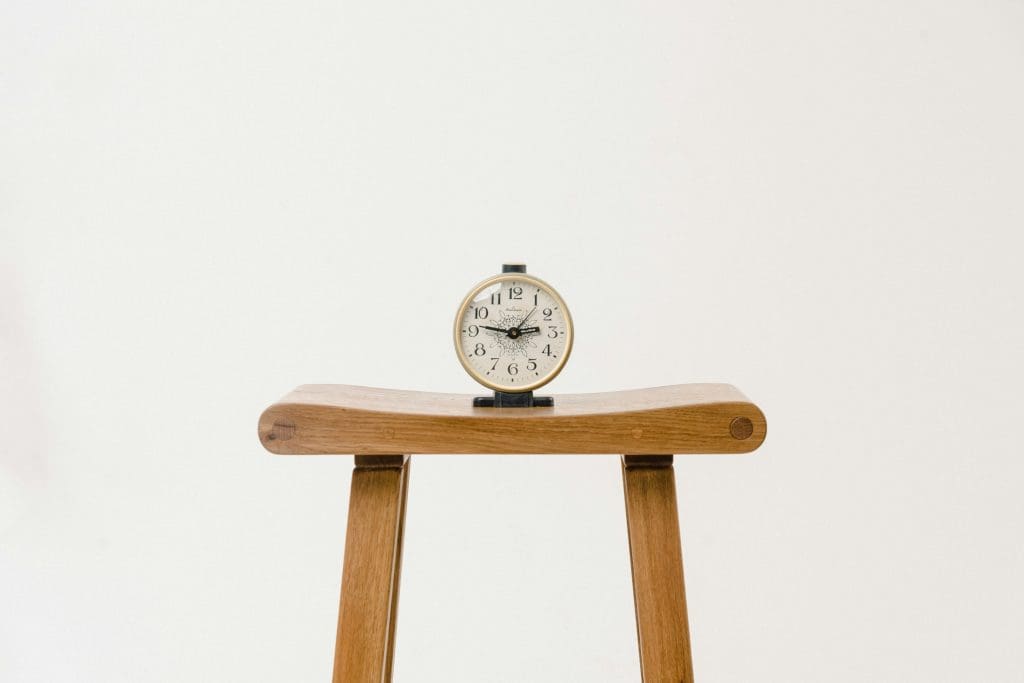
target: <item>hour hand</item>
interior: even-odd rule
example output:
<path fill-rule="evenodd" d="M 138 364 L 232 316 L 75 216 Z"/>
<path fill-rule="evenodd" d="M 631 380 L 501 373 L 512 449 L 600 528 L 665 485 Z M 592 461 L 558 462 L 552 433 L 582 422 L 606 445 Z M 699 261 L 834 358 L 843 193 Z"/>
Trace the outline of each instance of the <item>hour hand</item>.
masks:
<path fill-rule="evenodd" d="M 485 329 L 502 333 L 506 333 L 507 335 L 508 330 L 491 326 L 481 325 L 482 328 Z"/>
<path fill-rule="evenodd" d="M 519 333 L 523 335 L 531 334 L 540 332 L 540 326 L 533 326 L 535 327 L 520 328 Z"/>

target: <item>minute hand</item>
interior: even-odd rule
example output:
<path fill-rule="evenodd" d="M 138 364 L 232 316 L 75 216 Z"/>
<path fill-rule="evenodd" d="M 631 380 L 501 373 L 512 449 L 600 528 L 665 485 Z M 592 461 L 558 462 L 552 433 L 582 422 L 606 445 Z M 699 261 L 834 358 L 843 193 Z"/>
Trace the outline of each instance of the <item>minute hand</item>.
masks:
<path fill-rule="evenodd" d="M 537 307 L 535 306 L 519 323 L 517 326 L 521 333 L 523 330 L 523 326 L 536 311 Z"/>
<path fill-rule="evenodd" d="M 485 329 L 498 332 L 505 333 L 507 334 L 508 330 L 500 328 L 482 325 L 481 328 Z"/>

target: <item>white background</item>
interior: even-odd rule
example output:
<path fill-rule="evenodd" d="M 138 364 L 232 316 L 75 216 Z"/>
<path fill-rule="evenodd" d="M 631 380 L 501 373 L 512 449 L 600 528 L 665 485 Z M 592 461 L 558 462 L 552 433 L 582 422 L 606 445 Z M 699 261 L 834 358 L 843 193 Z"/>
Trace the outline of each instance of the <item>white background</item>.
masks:
<path fill-rule="evenodd" d="M 351 457 L 285 458 L 264 453 L 255 435 L 259 411 L 300 382 L 331 382 L 476 393 L 451 350 L 450 321 L 465 291 L 508 259 L 521 259 L 566 296 L 576 321 L 576 351 L 550 392 L 587 392 L 696 381 L 734 382 L 763 407 L 770 423 L 766 445 L 751 457 L 681 457 L 676 465 L 697 678 L 703 682 L 1020 681 L 1024 610 L 1021 272 L 1024 170 L 1024 5 L 1017 1 L 850 1 L 831 3 L 143 2 L 6 0 L 0 7 L 0 681 L 325 681 L 330 678 Z M 638 681 L 638 669 L 619 466 L 615 457 L 418 457 L 413 463 L 396 666 L 397 681 Z"/>

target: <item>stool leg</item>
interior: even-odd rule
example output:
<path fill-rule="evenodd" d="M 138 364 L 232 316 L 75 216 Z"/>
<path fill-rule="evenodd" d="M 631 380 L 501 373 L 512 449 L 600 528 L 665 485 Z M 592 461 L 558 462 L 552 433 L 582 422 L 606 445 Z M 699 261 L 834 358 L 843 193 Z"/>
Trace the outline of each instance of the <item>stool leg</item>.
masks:
<path fill-rule="evenodd" d="M 402 561 L 404 542 L 404 531 L 409 482 L 409 473 L 410 465 L 407 459 L 403 467 L 404 475 L 402 485 L 402 492 L 398 522 L 398 536 L 396 542 L 396 555 L 391 587 L 391 610 L 389 622 L 388 644 L 385 660 L 386 665 L 384 679 L 386 683 L 392 682 L 393 664 L 395 642 Z"/>
<path fill-rule="evenodd" d="M 663 456 L 623 456 L 622 465 L 642 679 L 644 683 L 694 683 L 685 595 L 673 462 L 673 455 Z"/>
<path fill-rule="evenodd" d="M 352 480 L 334 664 L 333 683 L 389 683 L 391 679 L 409 466 L 407 456 L 356 456 Z"/>

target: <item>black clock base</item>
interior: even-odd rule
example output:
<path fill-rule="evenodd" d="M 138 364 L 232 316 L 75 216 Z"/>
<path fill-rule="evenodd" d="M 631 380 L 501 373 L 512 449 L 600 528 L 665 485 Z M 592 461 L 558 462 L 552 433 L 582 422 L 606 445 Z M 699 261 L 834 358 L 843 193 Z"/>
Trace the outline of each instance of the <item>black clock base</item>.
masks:
<path fill-rule="evenodd" d="M 523 407 L 554 407 L 554 397 L 548 396 L 534 396 L 532 391 L 518 393 L 494 392 L 494 396 L 487 396 L 473 397 L 473 407 L 495 407 L 500 408 Z"/>

